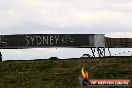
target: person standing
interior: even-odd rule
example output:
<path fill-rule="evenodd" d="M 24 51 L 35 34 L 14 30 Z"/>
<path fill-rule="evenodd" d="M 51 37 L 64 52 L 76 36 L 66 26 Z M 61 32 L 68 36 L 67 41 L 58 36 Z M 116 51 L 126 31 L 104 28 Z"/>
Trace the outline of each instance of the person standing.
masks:
<path fill-rule="evenodd" d="M 2 60 L 2 55 L 0 51 L 0 63 Z"/>
<path fill-rule="evenodd" d="M 84 86 L 90 85 L 92 83 L 89 81 L 89 77 L 88 68 L 84 68 L 84 66 L 81 71 L 82 77 L 81 84 Z"/>

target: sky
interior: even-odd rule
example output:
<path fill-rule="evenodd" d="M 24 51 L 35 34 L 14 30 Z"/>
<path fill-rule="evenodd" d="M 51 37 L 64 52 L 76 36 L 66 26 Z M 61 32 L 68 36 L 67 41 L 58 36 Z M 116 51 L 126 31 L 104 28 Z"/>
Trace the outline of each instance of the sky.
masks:
<path fill-rule="evenodd" d="M 0 0 L 0 35 L 15 34 L 54 34 L 58 33 L 76 34 L 74 33 L 81 34 L 105 34 L 105 36 L 112 37 L 119 37 L 132 38 L 132 24 L 131 26 L 132 20 L 132 0 Z M 78 57 L 85 53 L 91 53 L 91 51 L 87 49 L 83 49 L 57 48 L 41 48 L 43 49 L 38 48 L 36 49 L 24 49 L 10 50 L 4 49 L 6 50 L 0 50 L 1 51 L 3 56 L 3 60 L 17 60 L 24 59 L 48 58 L 52 56 L 57 56 L 60 58 Z M 127 51 L 132 49 L 115 49 L 117 50 L 112 49 L 113 55 L 118 52 L 122 52 Z"/>

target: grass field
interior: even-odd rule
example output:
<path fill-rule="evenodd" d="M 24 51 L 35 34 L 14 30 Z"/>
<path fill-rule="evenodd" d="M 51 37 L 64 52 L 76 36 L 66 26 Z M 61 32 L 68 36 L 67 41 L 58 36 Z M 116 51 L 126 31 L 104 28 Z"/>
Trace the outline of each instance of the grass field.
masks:
<path fill-rule="evenodd" d="M 128 79 L 132 80 L 132 58 L 112 58 L 90 59 L 86 58 L 88 59 L 81 59 L 57 60 L 50 60 L 32 61 L 6 61 L 0 62 L 0 88 L 82 88 L 79 83 L 79 78 L 80 72 L 82 67 L 89 67 L 90 69 L 89 74 L 89 78 L 92 79 Z M 98 88 L 117 88 L 115 87 L 95 87 Z M 128 87 L 116 87 L 119 88 L 130 88 Z M 131 85 L 132 87 L 132 82 Z"/>

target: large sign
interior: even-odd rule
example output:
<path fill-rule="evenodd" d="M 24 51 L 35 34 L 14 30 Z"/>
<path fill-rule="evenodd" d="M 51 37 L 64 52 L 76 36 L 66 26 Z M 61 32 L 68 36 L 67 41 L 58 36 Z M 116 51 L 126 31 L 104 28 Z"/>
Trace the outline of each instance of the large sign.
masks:
<path fill-rule="evenodd" d="M 113 48 L 132 48 L 132 39 L 130 38 L 110 38 L 106 37 L 106 47 Z"/>
<path fill-rule="evenodd" d="M 72 48 L 77 47 L 83 48 L 94 47 L 105 47 L 105 38 L 103 34 L 22 34 L 24 35 L 20 34 L 22 35 L 0 35 L 0 48 L 3 49 L 11 49 L 15 48 L 13 49 L 22 48 L 38 48 L 55 47 L 74 47 Z"/>

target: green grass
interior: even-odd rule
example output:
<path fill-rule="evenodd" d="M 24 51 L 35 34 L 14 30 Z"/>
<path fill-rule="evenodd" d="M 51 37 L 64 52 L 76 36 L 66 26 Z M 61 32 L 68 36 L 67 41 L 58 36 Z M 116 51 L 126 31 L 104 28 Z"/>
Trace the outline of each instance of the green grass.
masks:
<path fill-rule="evenodd" d="M 132 58 L 103 58 L 101 59 L 85 59 L 67 60 L 51 60 L 33 61 L 6 61 L 0 62 L 0 88 L 81 88 L 80 84 L 79 83 L 79 77 L 81 68 L 85 66 L 90 68 L 89 74 L 89 78 L 92 79 L 128 79 L 132 80 Z M 103 88 L 115 88 L 117 87 L 104 87 Z M 102 88 L 103 87 L 96 87 L 98 88 Z M 125 88 L 123 87 L 122 87 L 120 88 Z M 132 87 L 132 82 L 131 85 Z"/>

